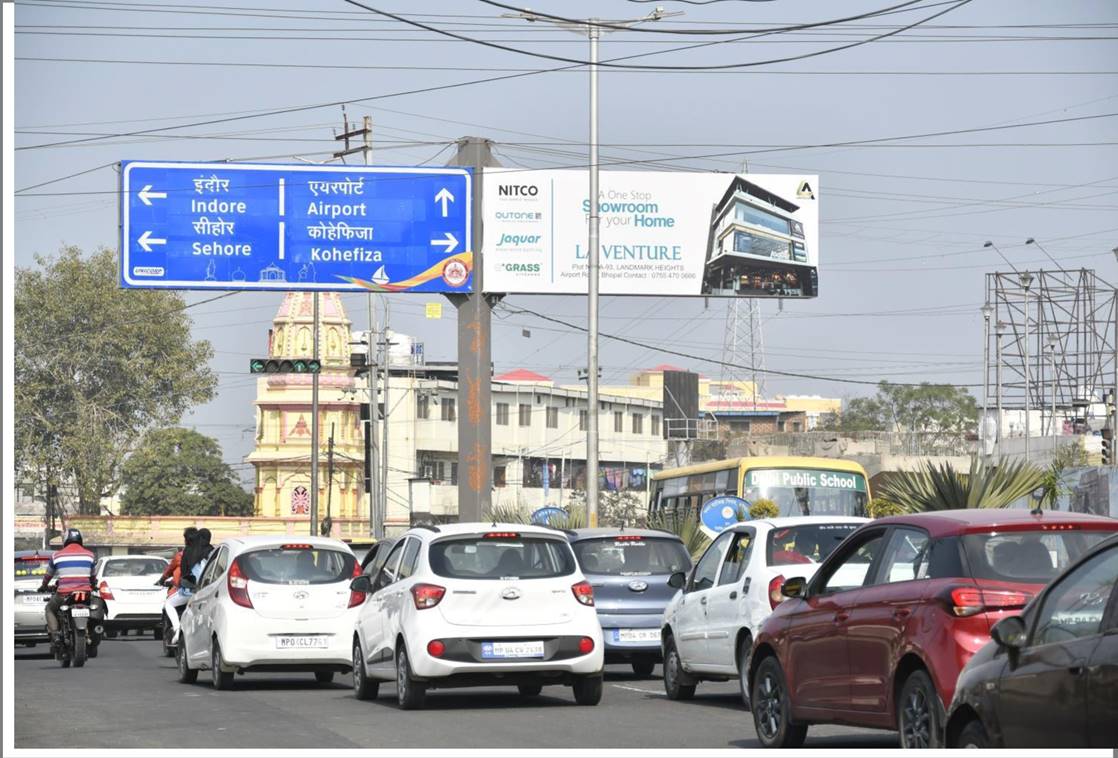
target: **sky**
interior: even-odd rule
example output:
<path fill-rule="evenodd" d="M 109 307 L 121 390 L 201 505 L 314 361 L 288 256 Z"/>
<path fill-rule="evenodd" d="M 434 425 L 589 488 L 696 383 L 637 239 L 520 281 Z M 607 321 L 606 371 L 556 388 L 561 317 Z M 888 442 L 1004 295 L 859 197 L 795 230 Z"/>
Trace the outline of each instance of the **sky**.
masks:
<path fill-rule="evenodd" d="M 1106 281 L 1117 282 L 1118 203 L 1118 5 L 1106 0 L 920 0 L 888 15 L 792 33 L 747 35 L 744 30 L 835 19 L 898 5 L 895 0 L 835 3 L 812 0 L 693 2 L 662 0 L 658 5 L 683 15 L 643 25 L 645 29 L 742 31 L 732 36 L 613 31 L 601 41 L 601 60 L 646 54 L 630 63 L 666 66 L 713 66 L 766 61 L 849 45 L 947 11 L 932 21 L 878 41 L 791 62 L 706 71 L 602 70 L 600 104 L 602 160 L 622 169 L 818 173 L 821 222 L 818 299 L 761 303 L 766 368 L 827 378 L 767 377 L 765 394 L 811 394 L 847 398 L 869 393 L 877 380 L 956 383 L 981 393 L 985 273 L 1010 268 L 988 241 L 1018 268 L 1052 265 L 1026 238 L 1033 237 L 1064 266 L 1092 268 Z M 192 160 L 323 161 L 343 120 L 373 116 L 375 165 L 445 165 L 457 138 L 470 135 L 494 139 L 496 157 L 505 167 L 584 167 L 588 153 L 588 77 L 584 67 L 444 89 L 430 88 L 570 65 L 437 34 L 338 0 L 210 0 L 204 5 L 147 0 L 22 0 L 16 8 L 16 266 L 34 266 L 34 257 L 73 244 L 86 250 L 117 246 L 117 160 Z M 240 293 L 190 309 L 195 337 L 211 341 L 219 384 L 214 400 L 193 410 L 183 422 L 219 439 L 228 462 L 239 463 L 252 448 L 255 387 L 245 360 L 261 354 L 281 294 Z M 719 299 L 604 296 L 601 301 L 602 384 L 626 383 L 635 371 L 667 362 L 719 377 L 718 365 L 612 341 L 611 334 L 710 359 L 722 356 L 727 302 Z M 445 31 L 533 53 L 586 60 L 587 39 L 549 24 L 500 17 L 505 10 L 483 2 L 372 0 L 364 4 Z M 495 370 L 525 367 L 570 384 L 586 361 L 585 333 L 505 310 L 494 319 Z M 428 360 L 455 359 L 454 309 L 445 306 L 442 320 L 426 320 L 423 307 L 440 295 L 391 295 L 391 327 L 424 343 Z M 533 10 L 571 17 L 641 18 L 654 6 L 637 0 L 536 1 Z M 511 295 L 504 303 L 585 325 L 586 297 Z M 983 130 L 837 148 L 814 145 L 976 129 Z M 355 329 L 367 328 L 364 296 L 343 298 Z M 192 304 L 214 293 L 185 293 Z M 157 134 L 111 137 L 156 128 Z"/>

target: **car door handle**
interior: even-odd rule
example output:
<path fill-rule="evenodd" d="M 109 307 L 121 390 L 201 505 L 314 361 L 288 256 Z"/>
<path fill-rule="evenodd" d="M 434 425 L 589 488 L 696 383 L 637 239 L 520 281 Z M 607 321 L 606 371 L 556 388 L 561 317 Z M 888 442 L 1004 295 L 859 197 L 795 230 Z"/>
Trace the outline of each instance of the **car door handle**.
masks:
<path fill-rule="evenodd" d="M 707 598 L 708 597 L 704 596 L 699 600 L 700 604 L 706 605 L 707 603 Z"/>
<path fill-rule="evenodd" d="M 905 608 L 901 608 L 893 610 L 893 618 L 897 620 L 902 620 L 906 618 L 911 615 L 911 609 Z"/>
<path fill-rule="evenodd" d="M 732 600 L 736 599 L 738 595 L 737 591 L 732 591 L 729 595 L 729 599 Z"/>
<path fill-rule="evenodd" d="M 850 614 L 844 611 L 840 611 L 835 613 L 834 619 L 834 623 L 842 623 L 848 620 Z"/>

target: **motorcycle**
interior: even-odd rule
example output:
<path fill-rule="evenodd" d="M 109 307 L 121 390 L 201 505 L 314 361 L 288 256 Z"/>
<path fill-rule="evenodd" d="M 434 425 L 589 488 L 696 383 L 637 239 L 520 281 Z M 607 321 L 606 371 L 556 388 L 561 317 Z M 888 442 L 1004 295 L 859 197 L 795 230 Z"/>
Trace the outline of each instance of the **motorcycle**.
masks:
<path fill-rule="evenodd" d="M 95 601 L 96 593 L 86 590 L 75 590 L 69 594 L 59 608 L 59 628 L 61 640 L 55 649 L 55 656 L 63 668 L 84 666 L 87 658 L 96 658 L 104 629 L 101 623 L 103 614 Z"/>

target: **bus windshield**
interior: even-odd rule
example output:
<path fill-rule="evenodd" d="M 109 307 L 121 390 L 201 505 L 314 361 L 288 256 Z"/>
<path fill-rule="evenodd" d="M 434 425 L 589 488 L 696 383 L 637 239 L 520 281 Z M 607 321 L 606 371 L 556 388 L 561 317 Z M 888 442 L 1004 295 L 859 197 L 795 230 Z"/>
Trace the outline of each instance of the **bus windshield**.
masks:
<path fill-rule="evenodd" d="M 781 468 L 777 469 L 751 469 L 746 472 L 742 497 L 750 503 L 762 498 L 771 500 L 776 503 L 781 516 L 827 515 L 864 516 L 867 499 L 866 479 L 859 473 L 814 469 Z"/>

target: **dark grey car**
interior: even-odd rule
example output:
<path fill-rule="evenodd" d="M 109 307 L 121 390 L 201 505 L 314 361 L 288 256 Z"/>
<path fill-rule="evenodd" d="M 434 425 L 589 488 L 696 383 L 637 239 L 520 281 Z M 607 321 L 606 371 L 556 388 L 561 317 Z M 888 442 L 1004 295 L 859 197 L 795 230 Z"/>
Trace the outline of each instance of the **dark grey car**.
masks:
<path fill-rule="evenodd" d="M 661 660 L 660 633 L 665 608 L 677 590 L 667 584 L 672 573 L 690 571 L 691 560 L 680 538 L 668 532 L 646 529 L 593 528 L 575 530 L 569 533 L 569 539 L 583 573 L 593 587 L 595 604 L 602 629 L 606 663 L 630 662 L 636 674 L 646 676 L 651 674 L 656 663 Z"/>

